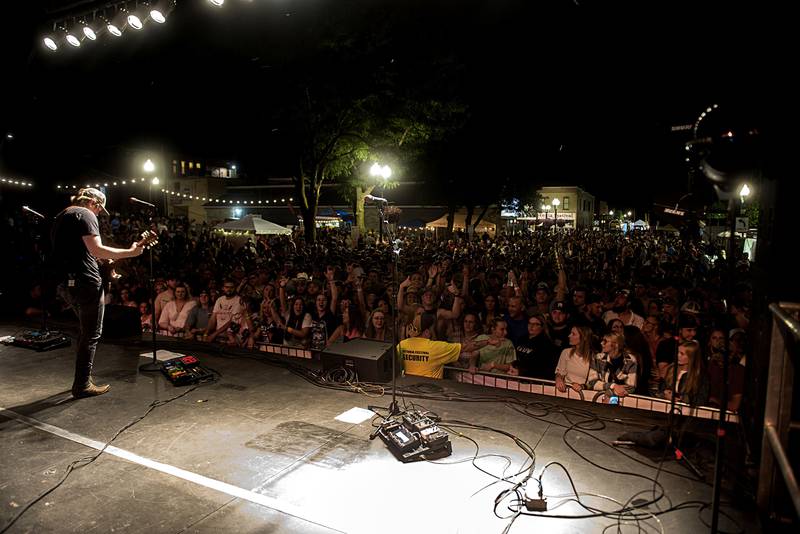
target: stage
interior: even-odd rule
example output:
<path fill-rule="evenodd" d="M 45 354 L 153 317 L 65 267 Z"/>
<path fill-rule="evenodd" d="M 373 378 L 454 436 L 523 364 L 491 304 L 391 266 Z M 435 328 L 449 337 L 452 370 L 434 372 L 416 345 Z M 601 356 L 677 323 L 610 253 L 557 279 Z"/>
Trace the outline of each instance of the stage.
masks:
<path fill-rule="evenodd" d="M 101 342 L 95 361 L 96 381 L 111 383 L 111 392 L 96 398 L 72 400 L 69 390 L 74 369 L 74 346 L 41 352 L 0 344 L 0 449 L 1 529 L 36 497 L 59 482 L 72 462 L 96 454 L 120 429 L 130 424 L 94 462 L 73 471 L 63 484 L 27 510 L 7 532 L 140 532 L 409 533 L 501 533 L 512 522 L 509 532 L 601 532 L 621 526 L 622 532 L 707 532 L 711 510 L 690 503 L 711 502 L 712 486 L 696 479 L 689 469 L 669 457 L 658 470 L 662 451 L 605 446 L 624 432 L 666 424 L 666 415 L 616 406 L 595 405 L 521 392 L 499 392 L 478 385 L 404 377 L 397 382 L 404 390 L 427 398 L 397 395 L 401 407 L 424 409 L 439 415 L 452 443 L 453 455 L 431 462 L 399 463 L 380 439 L 369 440 L 379 418 L 353 424 L 335 418 L 355 407 L 388 406 L 392 396 L 372 389 L 357 393 L 316 385 L 287 365 L 319 370 L 318 362 L 254 353 L 183 349 L 222 376 L 189 392 L 190 386 L 174 387 L 162 374 L 137 372 L 151 346 L 147 338 L 140 342 Z M 541 481 L 549 509 L 544 515 L 589 516 L 589 508 L 612 511 L 660 497 L 655 503 L 637 509 L 638 525 L 632 516 L 589 517 L 578 519 L 526 516 L 510 510 L 515 494 L 502 495 L 532 467 L 529 456 L 507 433 L 525 442 L 536 454 L 529 491 Z M 735 481 L 739 458 L 731 457 L 732 470 L 724 494 L 720 528 L 727 532 L 760 532 L 754 505 Z M 687 454 L 709 483 L 713 478 L 713 421 L 696 420 L 684 436 Z M 19 334 L 24 325 L 0 324 L 0 336 Z M 566 472 L 555 461 L 567 469 L 586 508 L 575 502 Z M 159 347 L 179 350 L 175 343 Z"/>

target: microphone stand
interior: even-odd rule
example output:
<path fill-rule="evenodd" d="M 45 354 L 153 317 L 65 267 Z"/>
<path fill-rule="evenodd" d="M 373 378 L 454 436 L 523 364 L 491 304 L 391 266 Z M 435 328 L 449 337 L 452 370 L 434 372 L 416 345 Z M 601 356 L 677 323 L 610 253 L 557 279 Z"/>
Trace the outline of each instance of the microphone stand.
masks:
<path fill-rule="evenodd" d="M 157 347 L 156 332 L 157 324 L 155 308 L 156 300 L 158 296 L 155 291 L 155 283 L 153 261 L 153 247 L 148 247 L 149 257 L 149 292 L 152 296 L 153 304 L 153 309 L 151 315 L 152 345 L 152 351 L 153 357 L 151 362 L 139 366 L 140 372 L 157 372 L 161 370 L 161 365 L 157 359 Z M 151 211 L 150 220 L 152 224 L 155 213 L 155 206 L 146 208 Z"/>
<path fill-rule="evenodd" d="M 45 274 L 45 261 L 41 250 L 37 250 L 37 256 L 39 267 L 39 277 L 40 297 L 42 316 L 41 334 L 45 336 L 49 333 L 47 325 L 47 316 L 48 312 L 46 304 L 46 295 L 47 289 L 44 282 Z M 35 216 L 38 220 L 42 221 L 47 220 L 45 216 L 27 206 L 22 206 L 22 210 Z"/>

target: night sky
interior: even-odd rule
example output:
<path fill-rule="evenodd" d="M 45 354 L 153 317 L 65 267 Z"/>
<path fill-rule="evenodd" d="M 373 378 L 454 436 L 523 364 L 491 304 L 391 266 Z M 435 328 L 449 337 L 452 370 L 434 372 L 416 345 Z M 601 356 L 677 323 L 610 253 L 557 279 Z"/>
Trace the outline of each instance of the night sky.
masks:
<path fill-rule="evenodd" d="M 376 53 L 358 68 L 367 77 L 371 69 L 398 69 L 419 74 L 414 83 L 424 84 L 437 73 L 426 64 L 432 58 L 450 57 L 459 67 L 445 82 L 449 95 L 468 105 L 469 166 L 485 169 L 496 178 L 524 176 L 539 184 L 580 184 L 609 202 L 645 207 L 662 196 L 681 196 L 688 184 L 682 149 L 688 135 L 669 132 L 673 125 L 690 124 L 710 104 L 772 112 L 784 102 L 792 56 L 786 14 L 746 6 L 733 12 L 724 1 L 700 8 L 697 2 L 647 2 L 612 10 L 601 2 L 529 1 L 227 0 L 220 10 L 204 0 L 181 0 L 166 25 L 148 24 L 143 31 L 113 40 L 107 35 L 80 48 L 51 53 L 41 46 L 42 33 L 73 4 L 78 11 L 97 2 L 44 2 L 4 2 L 0 8 L 4 96 L 0 125 L 16 137 L 3 145 L 2 171 L 43 183 L 70 182 L 93 170 L 124 174 L 119 162 L 108 161 L 108 153 L 121 148 L 158 149 L 237 162 L 250 177 L 286 175 L 287 161 L 281 161 L 281 125 L 272 122 L 287 92 L 297 86 L 297 77 L 324 76 L 332 84 L 359 83 L 359 73 L 335 71 L 320 63 L 326 43 L 335 38 L 371 39 L 379 43 Z M 410 165 L 404 178 L 416 179 L 422 171 Z"/>

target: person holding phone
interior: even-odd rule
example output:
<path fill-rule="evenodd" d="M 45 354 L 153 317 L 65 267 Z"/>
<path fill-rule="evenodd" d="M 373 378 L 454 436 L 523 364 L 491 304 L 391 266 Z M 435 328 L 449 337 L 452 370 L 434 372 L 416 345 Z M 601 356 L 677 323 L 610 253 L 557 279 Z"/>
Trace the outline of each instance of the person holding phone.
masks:
<path fill-rule="evenodd" d="M 624 336 L 613 332 L 604 335 L 601 341 L 602 352 L 595 355 L 590 364 L 589 378 L 587 382 L 587 388 L 596 391 L 604 391 L 609 399 L 623 397 L 633 393 L 636 387 L 638 367 L 636 358 L 624 349 Z"/>

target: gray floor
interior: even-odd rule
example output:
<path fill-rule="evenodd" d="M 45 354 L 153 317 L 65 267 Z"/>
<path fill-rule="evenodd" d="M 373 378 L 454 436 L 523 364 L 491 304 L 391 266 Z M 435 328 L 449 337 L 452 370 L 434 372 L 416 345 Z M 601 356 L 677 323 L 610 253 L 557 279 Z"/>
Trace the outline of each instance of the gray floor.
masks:
<path fill-rule="evenodd" d="M 391 397 L 376 398 L 318 387 L 281 368 L 250 359 L 193 352 L 203 363 L 219 371 L 223 377 L 153 411 L 114 440 L 114 454 L 108 452 L 86 467 L 73 471 L 65 483 L 28 510 L 8 532 L 205 532 L 312 533 L 346 532 L 501 533 L 512 517 L 504 501 L 493 514 L 495 497 L 510 485 L 496 482 L 468 461 L 475 453 L 474 443 L 451 432 L 453 455 L 436 463 L 401 464 L 378 439 L 370 441 L 371 423 L 347 424 L 333 419 L 351 407 L 388 406 Z M 70 462 L 97 452 L 84 444 L 90 439 L 104 444 L 121 428 L 145 412 L 153 400 L 166 400 L 187 389 L 174 387 L 161 376 L 136 372 L 148 345 L 102 343 L 96 359 L 96 377 L 113 385 L 109 395 L 76 401 L 69 396 L 74 360 L 72 347 L 40 352 L 0 344 L 0 407 L 13 413 L 0 414 L 0 528 L 33 498 L 59 481 Z M 558 461 L 567 468 L 578 490 L 625 502 L 636 493 L 654 487 L 648 479 L 610 472 L 614 470 L 655 477 L 658 452 L 626 451 L 647 465 L 639 464 L 595 440 L 611 441 L 626 431 L 664 422 L 656 416 L 620 407 L 594 406 L 597 414 L 619 418 L 602 430 L 565 433 L 564 428 L 548 422 L 569 425 L 560 409 L 587 410 L 584 403 L 518 393 L 542 419 L 533 419 L 500 403 L 473 403 L 436 400 L 413 400 L 448 420 L 461 420 L 502 429 L 536 447 L 536 477 L 547 462 Z M 527 457 L 509 438 L 490 431 L 460 430 L 480 444 L 477 466 L 499 478 L 520 471 Z M 609 518 L 562 519 L 519 516 L 509 532 L 601 532 L 616 522 Z M 667 497 L 646 510 L 654 512 L 685 501 L 711 501 L 711 486 L 662 471 L 659 478 Z M 709 518 L 710 511 L 689 508 L 641 521 L 644 532 L 707 532 L 699 517 Z M 738 523 L 723 517 L 719 526 L 726 531 L 760 532 L 752 505 L 742 491 L 725 492 L 723 500 L 734 504 L 723 509 Z M 564 472 L 552 465 L 542 479 L 551 507 L 571 490 Z M 691 455 L 711 480 L 713 450 L 700 438 Z M 434 384 L 467 396 L 496 393 L 478 386 L 439 381 Z M 572 501 L 548 513 L 562 515 L 583 515 L 588 512 Z M 586 495 L 583 502 L 607 511 L 618 506 L 604 497 Z M 592 466 L 567 447 L 564 438 L 586 456 L 611 471 Z M 687 469 L 669 460 L 665 470 L 691 477 Z M 20 327 L 0 324 L 0 336 L 16 333 Z M 706 423 L 693 429 L 701 438 L 713 431 Z M 622 532 L 637 532 L 637 524 L 630 522 L 622 526 Z M 401 379 L 403 386 L 434 381 Z"/>

